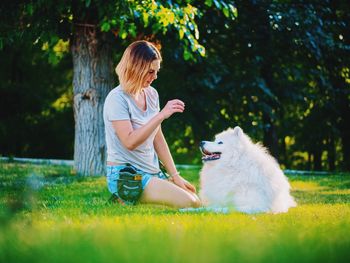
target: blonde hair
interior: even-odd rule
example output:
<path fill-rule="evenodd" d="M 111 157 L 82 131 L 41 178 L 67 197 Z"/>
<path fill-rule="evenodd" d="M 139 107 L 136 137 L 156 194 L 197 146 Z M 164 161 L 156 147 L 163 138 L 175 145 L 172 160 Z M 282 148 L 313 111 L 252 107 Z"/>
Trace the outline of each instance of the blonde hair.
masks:
<path fill-rule="evenodd" d="M 160 53 L 156 46 L 150 42 L 142 40 L 140 41 L 136 41 L 129 45 L 125 51 L 121 59 L 116 68 L 116 72 L 118 76 L 120 84 L 125 92 L 132 94 L 139 92 L 142 88 L 143 82 L 151 66 L 151 64 L 154 60 L 158 60 L 163 61 Z"/>

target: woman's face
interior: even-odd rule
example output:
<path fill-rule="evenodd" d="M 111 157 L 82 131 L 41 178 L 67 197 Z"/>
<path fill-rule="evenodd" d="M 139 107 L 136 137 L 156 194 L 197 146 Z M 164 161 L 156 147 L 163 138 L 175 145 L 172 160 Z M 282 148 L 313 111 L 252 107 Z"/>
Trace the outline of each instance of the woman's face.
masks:
<path fill-rule="evenodd" d="M 143 87 L 145 88 L 149 87 L 154 80 L 157 79 L 157 75 L 159 71 L 160 67 L 160 60 L 154 60 L 151 64 L 150 68 L 147 73 L 144 80 Z"/>

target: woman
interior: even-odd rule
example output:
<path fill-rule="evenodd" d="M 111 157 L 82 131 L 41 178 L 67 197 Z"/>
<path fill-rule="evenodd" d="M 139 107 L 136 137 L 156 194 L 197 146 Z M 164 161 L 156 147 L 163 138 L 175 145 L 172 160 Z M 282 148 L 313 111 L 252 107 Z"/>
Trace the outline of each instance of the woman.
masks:
<path fill-rule="evenodd" d="M 116 69 L 120 84 L 109 93 L 105 101 L 103 113 L 107 148 L 107 179 L 108 189 L 119 203 L 134 204 L 138 202 L 147 203 L 163 204 L 179 208 L 200 206 L 200 201 L 196 194 L 196 188 L 182 177 L 176 168 L 168 146 L 161 129 L 161 123 L 175 113 L 182 113 L 186 105 L 180 100 L 176 99 L 168 101 L 164 108 L 160 112 L 158 92 L 150 85 L 157 77 L 162 58 L 159 51 L 152 43 L 145 41 L 136 41 L 126 49 Z M 159 168 L 159 160 L 163 163 L 170 176 L 166 176 Z"/>

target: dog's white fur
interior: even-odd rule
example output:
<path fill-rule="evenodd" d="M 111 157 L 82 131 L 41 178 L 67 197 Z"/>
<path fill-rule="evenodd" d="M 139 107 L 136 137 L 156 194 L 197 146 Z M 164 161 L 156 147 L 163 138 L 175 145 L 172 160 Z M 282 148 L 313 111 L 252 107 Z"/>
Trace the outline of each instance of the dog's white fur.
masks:
<path fill-rule="evenodd" d="M 287 212 L 290 207 L 295 207 L 296 203 L 290 193 L 290 184 L 274 158 L 268 154 L 267 150 L 259 144 L 254 144 L 248 136 L 238 126 L 233 129 L 230 128 L 216 136 L 214 142 L 202 142 L 202 149 L 208 152 L 221 152 L 221 156 L 219 159 L 205 162 L 200 174 L 200 196 L 204 204 L 210 206 L 232 206 L 237 210 L 246 213 L 258 213 L 267 212 L 278 213 Z"/>

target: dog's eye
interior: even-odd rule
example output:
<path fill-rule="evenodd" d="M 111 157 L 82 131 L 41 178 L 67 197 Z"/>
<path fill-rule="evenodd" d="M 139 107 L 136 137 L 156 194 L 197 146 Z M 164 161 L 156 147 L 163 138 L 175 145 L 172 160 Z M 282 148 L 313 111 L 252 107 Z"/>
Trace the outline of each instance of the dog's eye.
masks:
<path fill-rule="evenodd" d="M 223 142 L 221 141 L 219 141 L 218 144 L 223 144 Z"/>

